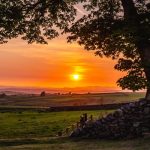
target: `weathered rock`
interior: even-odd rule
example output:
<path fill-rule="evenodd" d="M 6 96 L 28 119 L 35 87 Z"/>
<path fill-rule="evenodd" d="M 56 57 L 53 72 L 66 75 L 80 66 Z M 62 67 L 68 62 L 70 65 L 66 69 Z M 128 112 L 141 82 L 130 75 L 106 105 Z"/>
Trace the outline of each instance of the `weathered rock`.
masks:
<path fill-rule="evenodd" d="M 137 102 L 133 102 L 123 106 L 119 109 L 114 112 L 109 114 L 105 117 L 103 117 L 97 120 L 88 121 L 82 122 L 82 126 L 80 126 L 80 128 L 75 129 L 70 136 L 73 137 L 77 137 L 96 138 L 117 138 L 134 137 L 143 136 L 141 135 L 145 132 L 149 132 L 150 130 L 150 103 L 148 100 L 142 99 L 141 100 Z"/>

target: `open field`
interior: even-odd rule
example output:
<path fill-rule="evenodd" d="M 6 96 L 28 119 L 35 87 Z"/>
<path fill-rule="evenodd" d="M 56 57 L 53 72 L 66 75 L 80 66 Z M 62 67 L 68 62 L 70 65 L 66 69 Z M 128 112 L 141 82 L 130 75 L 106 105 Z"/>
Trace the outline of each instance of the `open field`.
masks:
<path fill-rule="evenodd" d="M 84 113 L 88 113 L 90 116 L 91 114 L 95 117 L 100 117 L 103 115 L 105 115 L 112 111 L 106 111 L 103 110 L 99 111 L 80 111 L 60 112 L 46 112 L 28 111 L 18 112 L 14 112 L 8 113 L 10 112 L 0 113 L 0 139 L 7 138 L 15 138 L 42 137 L 49 137 L 56 136 L 59 131 L 62 131 L 66 129 L 64 128 L 70 127 L 70 126 L 78 121 L 81 114 L 82 115 Z"/>
<path fill-rule="evenodd" d="M 144 97 L 145 93 L 95 93 L 92 94 L 71 94 L 57 95 L 53 94 L 44 96 L 46 97 L 41 97 L 38 95 L 17 95 L 7 96 L 3 98 L 0 98 L 0 106 L 6 106 L 11 107 L 15 106 L 32 107 L 41 107 L 68 106 L 72 106 L 91 105 L 112 104 L 113 103 L 123 103 L 137 100 Z"/>
<path fill-rule="evenodd" d="M 22 113 L 18 112 L 8 113 L 10 112 L 4 113 L 0 113 L 0 121 L 1 119 L 0 128 L 0 150 L 56 150 L 84 150 L 82 149 L 89 150 L 150 150 L 150 137 L 148 136 L 139 139 L 125 140 L 101 140 L 71 139 L 63 137 L 56 137 L 57 132 L 62 130 L 74 123 L 78 120 L 80 115 L 83 113 L 93 114 L 95 118 L 107 114 L 113 110 L 107 111 L 100 111 L 91 111 L 59 112 L 53 112 L 43 113 L 28 111 L 23 111 Z"/>
<path fill-rule="evenodd" d="M 109 113 L 113 111 L 113 110 L 78 111 L 47 112 L 43 112 L 36 110 L 23 110 L 19 111 L 7 112 L 0 111 L 0 150 L 61 150 L 98 150 L 150 150 L 150 136 L 148 135 L 142 138 L 129 140 L 103 140 L 71 139 L 64 137 L 57 137 L 57 133 L 60 131 L 64 131 L 65 129 L 78 121 L 81 114 L 86 113 L 91 114 L 96 118 L 104 116 Z M 0 99 L 0 107 L 4 108 L 8 107 L 12 108 L 13 107 L 27 108 L 57 106 L 64 106 L 67 104 L 70 106 L 76 106 L 75 102 L 78 102 L 77 106 L 78 105 L 106 104 L 111 103 L 116 103 L 133 101 L 144 96 L 144 93 L 113 93 L 109 94 L 100 94 L 66 95 L 50 95 L 43 97 L 32 95 L 33 96 L 25 95 L 9 96 Z"/>

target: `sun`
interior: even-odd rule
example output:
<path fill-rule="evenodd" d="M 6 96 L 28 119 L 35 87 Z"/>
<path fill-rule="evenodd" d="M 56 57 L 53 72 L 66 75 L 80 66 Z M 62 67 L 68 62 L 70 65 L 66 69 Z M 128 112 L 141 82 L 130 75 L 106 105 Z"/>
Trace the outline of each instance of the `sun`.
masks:
<path fill-rule="evenodd" d="M 74 80 L 79 80 L 80 79 L 80 75 L 78 74 L 73 74 L 72 76 Z"/>

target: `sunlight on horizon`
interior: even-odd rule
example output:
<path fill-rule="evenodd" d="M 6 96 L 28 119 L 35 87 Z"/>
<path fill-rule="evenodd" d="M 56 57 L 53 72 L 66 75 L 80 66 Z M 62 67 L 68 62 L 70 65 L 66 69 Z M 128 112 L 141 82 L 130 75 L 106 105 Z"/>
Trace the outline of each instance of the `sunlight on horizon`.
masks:
<path fill-rule="evenodd" d="M 84 87 L 99 86 L 104 89 L 108 87 L 118 88 L 116 84 L 117 79 L 125 74 L 114 70 L 113 66 L 114 66 L 115 62 L 110 59 L 106 58 L 100 58 L 95 56 L 93 51 L 87 51 L 82 48 L 84 47 L 79 46 L 77 43 L 69 44 L 66 41 L 66 36 L 60 36 L 60 37 L 52 40 L 48 42 L 48 45 L 32 44 L 27 44 L 27 42 L 20 39 L 19 38 L 11 40 L 6 44 L 0 45 L 0 49 L 1 53 L 0 58 L 0 73 L 1 77 L 0 82 L 0 86 L 7 86 L 30 87 L 44 87 L 55 88 L 72 87 L 70 88 L 79 87 Z M 78 80 L 73 79 L 67 76 L 69 76 L 73 74 L 78 74 L 79 76 Z"/>
<path fill-rule="evenodd" d="M 81 78 L 79 74 L 73 74 L 72 77 L 73 80 L 77 81 L 81 80 Z"/>

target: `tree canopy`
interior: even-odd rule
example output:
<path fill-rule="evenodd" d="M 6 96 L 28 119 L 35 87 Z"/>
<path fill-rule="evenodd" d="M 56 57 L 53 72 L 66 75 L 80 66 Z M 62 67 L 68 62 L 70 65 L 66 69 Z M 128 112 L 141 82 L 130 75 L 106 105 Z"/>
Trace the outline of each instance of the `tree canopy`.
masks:
<path fill-rule="evenodd" d="M 21 36 L 22 39 L 26 40 L 30 43 L 36 42 L 39 43 L 45 44 L 47 43 L 45 39 L 45 38 L 50 39 L 54 38 L 59 35 L 59 31 L 64 32 L 65 32 L 69 25 L 69 23 L 73 21 L 75 17 L 76 13 L 76 11 L 73 6 L 74 2 L 69 2 L 67 3 L 62 0 L 10 0 L 0 0 L 0 42 L 3 43 L 7 42 L 8 39 L 14 38 L 20 36 Z"/>
<path fill-rule="evenodd" d="M 91 12 L 86 16 L 85 16 L 73 24 L 73 26 L 69 29 L 72 35 L 68 37 L 68 41 L 77 41 L 79 44 L 84 45 L 85 49 L 90 50 L 96 50 L 95 54 L 101 56 L 111 57 L 113 59 L 119 59 L 117 64 L 115 65 L 115 69 L 122 71 L 127 71 L 127 75 L 116 82 L 124 89 L 126 88 L 133 90 L 137 90 L 147 88 L 148 84 L 144 71 L 143 63 L 141 59 L 140 53 L 142 53 L 142 49 L 140 49 L 140 45 L 149 45 L 150 31 L 150 13 L 149 4 L 145 1 L 134 1 L 128 0 L 128 2 L 115 0 L 99 0 L 95 1 L 89 1 L 89 4 L 84 6 L 86 10 Z"/>
<path fill-rule="evenodd" d="M 117 84 L 124 89 L 130 89 L 134 91 L 147 88 L 150 94 L 150 0 L 12 0 L 0 0 L 0 42 L 5 43 L 9 39 L 14 38 L 20 36 L 25 40 L 26 40 L 30 43 L 36 42 L 39 43 L 46 43 L 46 38 L 50 39 L 54 38 L 60 34 L 58 33 L 69 33 L 68 42 L 77 41 L 81 45 L 83 45 L 85 49 L 90 50 L 95 50 L 95 54 L 101 57 L 105 56 L 113 59 L 117 59 L 118 63 L 115 65 L 115 69 L 122 71 L 126 71 L 127 75 L 117 81 Z M 76 21 L 75 18 L 77 14 L 75 4 L 82 3 L 83 7 L 88 14 L 83 16 L 83 17 Z"/>

